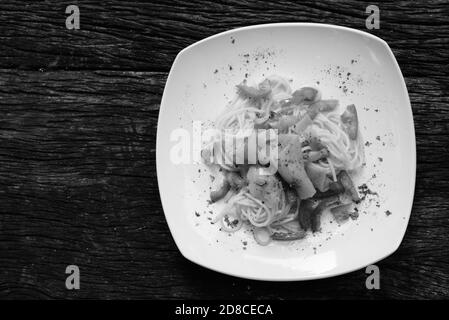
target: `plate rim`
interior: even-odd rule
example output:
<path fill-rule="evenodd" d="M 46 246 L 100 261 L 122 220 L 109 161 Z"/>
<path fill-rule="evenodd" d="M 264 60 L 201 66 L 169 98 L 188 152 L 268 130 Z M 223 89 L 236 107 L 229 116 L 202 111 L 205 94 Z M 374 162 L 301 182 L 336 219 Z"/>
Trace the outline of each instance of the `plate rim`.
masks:
<path fill-rule="evenodd" d="M 159 194 L 164 215 L 172 237 L 178 249 L 184 258 L 196 264 L 213 271 L 240 278 L 261 281 L 275 281 L 280 282 L 303 281 L 313 280 L 334 277 L 359 270 L 375 263 L 388 257 L 398 250 L 405 236 L 411 216 L 414 200 L 416 181 L 417 155 L 416 150 L 416 137 L 414 124 L 413 111 L 404 77 L 392 50 L 386 41 L 379 37 L 361 30 L 331 24 L 302 22 L 287 22 L 285 23 L 279 23 L 259 24 L 235 28 L 212 35 L 196 42 L 182 49 L 176 56 L 171 67 L 165 84 L 158 114 L 156 141 L 156 171 Z M 401 79 L 400 83 L 407 105 L 405 111 L 412 121 L 407 121 L 408 125 L 408 130 L 411 134 L 410 139 L 410 145 L 405 147 L 410 148 L 411 157 L 410 162 L 412 169 L 412 176 L 407 198 L 409 199 L 407 208 L 403 208 L 407 214 L 405 227 L 401 229 L 401 235 L 396 242 L 389 247 L 385 252 L 378 257 L 374 257 L 369 263 L 341 270 L 338 272 L 325 272 L 318 274 L 275 278 L 271 277 L 263 277 L 239 274 L 224 268 L 216 267 L 213 263 L 208 264 L 203 261 L 198 256 L 194 257 L 187 254 L 182 244 L 177 240 L 175 229 L 167 213 L 163 193 L 161 189 L 161 160 L 159 159 L 161 140 L 160 132 L 161 118 L 161 113 L 165 107 L 166 103 L 167 91 L 168 86 L 173 76 L 173 70 L 183 55 L 200 45 L 213 39 L 249 30 L 260 29 L 278 28 L 281 27 L 313 27 L 338 30 L 351 33 L 374 40 L 382 45 L 386 51 L 394 66 Z"/>

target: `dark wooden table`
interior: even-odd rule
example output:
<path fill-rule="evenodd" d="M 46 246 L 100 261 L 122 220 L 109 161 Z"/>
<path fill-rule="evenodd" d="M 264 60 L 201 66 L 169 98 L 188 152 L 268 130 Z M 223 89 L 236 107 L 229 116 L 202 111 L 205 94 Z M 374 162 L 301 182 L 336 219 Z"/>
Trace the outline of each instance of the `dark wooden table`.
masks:
<path fill-rule="evenodd" d="M 449 1 L 428 1 L 376 2 L 380 9 L 380 30 L 368 30 L 387 41 L 393 50 L 404 74 L 412 103 L 417 138 L 418 166 L 415 198 L 412 214 L 405 238 L 398 251 L 378 264 L 381 271 L 381 290 L 366 290 L 364 269 L 334 278 L 308 282 L 272 283 L 243 280 L 212 272 L 189 262 L 178 251 L 167 228 L 158 193 L 155 163 L 155 140 L 159 105 L 166 78 L 176 54 L 184 47 L 206 37 L 231 28 L 255 24 L 279 22 L 319 22 L 347 26 L 365 31 L 366 7 L 371 2 L 347 1 L 335 2 L 295 1 L 156 1 L 149 3 L 129 1 L 35 1 L 1 0 L 0 9 L 0 298 L 272 298 L 276 299 L 331 298 L 449 298 L 449 84 Z M 68 291 L 65 287 L 65 267 L 74 263 L 81 268 L 81 290 Z M 78 4 L 81 14 L 81 30 L 67 30 L 65 9 L 68 4 Z"/>

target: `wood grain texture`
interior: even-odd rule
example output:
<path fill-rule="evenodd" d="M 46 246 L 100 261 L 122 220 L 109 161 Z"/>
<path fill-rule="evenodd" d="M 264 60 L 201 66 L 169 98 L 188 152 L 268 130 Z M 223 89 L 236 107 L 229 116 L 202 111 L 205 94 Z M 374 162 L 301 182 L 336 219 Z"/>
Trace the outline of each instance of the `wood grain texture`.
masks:
<path fill-rule="evenodd" d="M 448 195 L 449 97 L 447 64 L 449 60 L 449 5 L 447 1 L 413 2 L 381 2 L 381 29 L 372 32 L 386 40 L 394 51 L 406 79 L 414 114 L 418 155 L 417 183 L 412 215 L 404 241 L 398 251 L 378 264 L 382 273 L 381 291 L 365 290 L 365 275 L 363 270 L 330 279 L 296 283 L 268 283 L 237 279 L 206 270 L 187 261 L 178 252 L 167 227 L 159 199 L 155 168 L 155 141 L 159 103 L 171 63 L 179 50 L 196 41 L 221 31 L 250 24 L 292 21 L 325 22 L 364 30 L 366 2 L 350 1 L 316 3 L 312 1 L 158 1 L 152 4 L 129 1 L 103 1 L 43 2 L 1 1 L 0 9 L 0 298 L 216 298 L 291 299 L 316 298 L 449 298 L 449 201 Z M 66 291 L 64 284 L 67 264 L 78 264 L 82 273 L 81 291 Z M 81 30 L 71 31 L 65 29 L 65 6 L 78 3 L 81 13 Z"/>

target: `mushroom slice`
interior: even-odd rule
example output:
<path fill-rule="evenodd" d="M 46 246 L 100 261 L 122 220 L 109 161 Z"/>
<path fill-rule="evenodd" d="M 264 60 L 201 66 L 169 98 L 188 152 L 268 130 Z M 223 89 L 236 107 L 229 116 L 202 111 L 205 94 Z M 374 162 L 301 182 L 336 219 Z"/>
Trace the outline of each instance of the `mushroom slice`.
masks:
<path fill-rule="evenodd" d="M 311 104 L 319 100 L 321 95 L 319 91 L 317 89 L 310 87 L 303 87 L 293 93 L 291 103 L 294 104 L 298 104 L 302 103 L 310 105 Z"/>
<path fill-rule="evenodd" d="M 345 111 L 341 116 L 341 120 L 342 122 L 343 128 L 350 138 L 350 139 L 355 140 L 357 139 L 358 125 L 358 118 L 356 108 L 354 104 L 350 104 L 352 105 L 348 105 Z"/>
<path fill-rule="evenodd" d="M 352 203 L 347 203 L 335 207 L 330 210 L 335 219 L 338 223 L 341 223 L 347 221 L 350 216 L 350 210 L 352 206 Z"/>
<path fill-rule="evenodd" d="M 338 181 L 342 184 L 346 192 L 351 196 L 352 200 L 356 202 L 361 200 L 360 199 L 359 195 L 352 181 L 347 172 L 343 170 L 339 173 L 337 177 Z"/>

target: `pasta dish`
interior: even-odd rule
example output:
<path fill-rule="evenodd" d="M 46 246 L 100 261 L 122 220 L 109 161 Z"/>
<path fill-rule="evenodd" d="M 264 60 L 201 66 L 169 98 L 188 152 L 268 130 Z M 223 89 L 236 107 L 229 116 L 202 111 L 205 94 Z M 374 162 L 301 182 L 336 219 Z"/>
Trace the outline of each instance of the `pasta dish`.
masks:
<path fill-rule="evenodd" d="M 267 245 L 271 240 L 286 241 L 303 239 L 309 232 L 320 231 L 320 217 L 327 208 L 338 222 L 348 220 L 354 205 L 361 200 L 352 180 L 353 175 L 363 167 L 365 161 L 363 140 L 360 131 L 356 107 L 352 104 L 341 109 L 338 101 L 334 99 L 324 99 L 322 92 L 315 87 L 303 87 L 293 91 L 288 80 L 274 74 L 253 87 L 245 81 L 236 86 L 236 95 L 214 122 L 214 132 L 202 147 L 201 154 L 203 161 L 209 166 L 217 166 L 223 175 L 222 184 L 210 194 L 210 202 L 224 202 L 224 209 L 213 218 L 225 232 L 236 232 L 245 224 L 253 229 L 255 240 L 262 245 Z"/>

